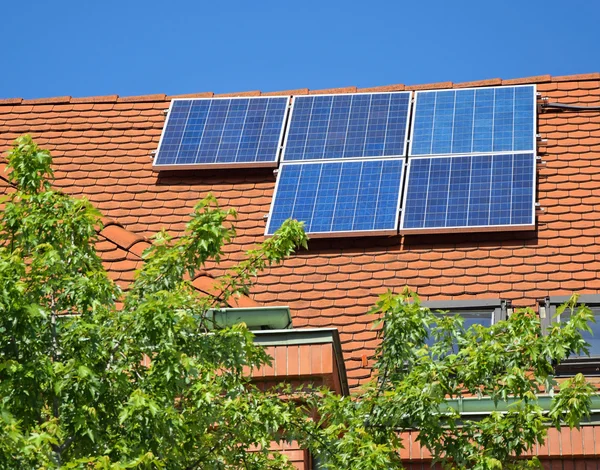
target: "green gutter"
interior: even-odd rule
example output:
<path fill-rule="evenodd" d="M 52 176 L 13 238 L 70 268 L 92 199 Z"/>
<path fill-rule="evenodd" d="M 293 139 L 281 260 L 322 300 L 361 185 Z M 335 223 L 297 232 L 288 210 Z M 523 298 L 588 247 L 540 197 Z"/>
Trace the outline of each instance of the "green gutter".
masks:
<path fill-rule="evenodd" d="M 207 312 L 207 317 L 214 320 L 214 323 L 221 327 L 227 327 L 244 322 L 250 330 L 277 330 L 291 328 L 292 324 L 290 310 L 287 306 L 282 307 L 278 306 L 270 307 L 230 308 L 212 309 Z"/>
<path fill-rule="evenodd" d="M 463 415 L 486 415 L 495 412 L 504 412 L 508 411 L 510 406 L 520 401 L 512 397 L 506 401 L 499 400 L 497 404 L 489 397 L 484 397 L 480 398 L 474 397 L 464 397 L 466 398 L 448 399 L 446 402 L 447 406 Z M 549 411 L 551 407 L 552 396 L 548 395 L 539 395 L 537 398 L 537 404 L 541 407 L 543 411 Z M 591 396 L 591 414 L 600 414 L 600 394 L 595 394 Z"/>

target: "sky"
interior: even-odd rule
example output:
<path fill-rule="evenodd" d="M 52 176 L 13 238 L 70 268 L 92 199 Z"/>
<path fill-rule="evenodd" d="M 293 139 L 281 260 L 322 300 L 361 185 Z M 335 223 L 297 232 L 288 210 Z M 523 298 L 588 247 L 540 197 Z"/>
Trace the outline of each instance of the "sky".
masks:
<path fill-rule="evenodd" d="M 600 72 L 600 0 L 540 0 L 470 1 L 288 0 L 269 1 L 197 0 L 3 0 L 0 4 L 0 58 L 0 98 L 18 97 L 85 96 L 116 94 L 123 96 L 160 93 L 179 94 L 210 91 L 220 93 L 255 90 L 270 91 L 304 88 L 315 89 L 351 86 L 366 87 L 401 83 L 406 85 L 447 81 L 459 82 L 492 78 L 515 78 L 546 74 L 557 75 Z"/>

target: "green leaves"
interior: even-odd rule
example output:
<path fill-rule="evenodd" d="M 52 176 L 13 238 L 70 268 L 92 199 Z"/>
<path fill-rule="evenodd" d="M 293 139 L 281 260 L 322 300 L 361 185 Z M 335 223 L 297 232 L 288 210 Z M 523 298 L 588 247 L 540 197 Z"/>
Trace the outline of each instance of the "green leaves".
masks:
<path fill-rule="evenodd" d="M 591 406 L 591 396 L 596 391 L 595 387 L 588 383 L 582 374 L 578 374 L 560 383 L 560 392 L 553 397 L 552 404 L 549 415 L 553 425 L 559 430 L 562 423 L 572 428 L 576 427 L 579 428 L 579 424 L 584 418 L 589 417 Z"/>
<path fill-rule="evenodd" d="M 40 149 L 33 141 L 30 135 L 24 135 L 16 139 L 14 148 L 8 155 L 9 180 L 17 186 L 18 190 L 27 195 L 35 194 L 43 190 L 48 190 L 50 187 L 49 179 L 54 175 L 51 168 L 51 157 L 49 151 Z"/>
<path fill-rule="evenodd" d="M 271 362 L 264 350 L 253 343 L 253 334 L 241 325 L 209 332 L 207 310 L 249 290 L 255 276 L 266 267 L 278 263 L 299 247 L 307 244 L 300 223 L 288 221 L 276 235 L 250 252 L 247 259 L 217 282 L 213 295 L 201 295 L 190 283 L 202 268 L 221 261 L 225 245 L 235 237 L 235 211 L 221 209 L 211 194 L 196 205 L 184 235 L 175 240 L 164 231 L 156 235 L 143 257 L 144 263 L 128 293 L 123 294 L 111 283 L 95 250 L 100 214 L 84 199 L 74 199 L 51 188 L 51 154 L 38 148 L 29 136 L 19 138 L 9 156 L 9 176 L 18 190 L 8 197 L 0 221 L 0 468 L 91 468 L 102 469 L 289 468 L 286 458 L 269 449 L 270 442 L 291 436 L 306 415 L 292 402 L 285 401 L 277 392 L 263 392 L 253 385 L 244 370 Z"/>
<path fill-rule="evenodd" d="M 360 395 L 350 400 L 327 396 L 311 402 L 317 411 L 323 431 L 313 430 L 320 438 L 312 437 L 307 440 L 311 449 L 320 455 L 328 468 L 399 468 L 398 455 L 403 445 L 411 445 L 401 441 L 403 431 L 418 431 L 417 441 L 431 452 L 434 459 L 446 468 L 487 470 L 503 468 L 540 468 L 537 459 L 524 460 L 521 456 L 546 439 L 548 426 L 577 426 L 589 413 L 593 389 L 580 374 L 557 385 L 553 377 L 553 363 L 586 350 L 581 334 L 591 317 L 591 312 L 574 298 L 565 306 L 571 311 L 567 322 L 555 325 L 547 336 L 543 335 L 537 314 L 528 309 L 517 309 L 509 318 L 487 328 L 477 324 L 465 331 L 461 317 L 446 315 L 440 318 L 421 306 L 415 294 L 405 289 L 400 295 L 382 294 L 373 311 L 382 319 L 376 325 L 382 342 L 376 352 L 376 366 L 374 379 L 363 387 Z M 459 412 L 461 400 L 466 397 L 474 403 L 487 404 L 474 421 Z M 550 409 L 539 400 L 547 393 L 554 393 Z M 425 344 L 429 335 L 436 339 L 431 348 Z"/>

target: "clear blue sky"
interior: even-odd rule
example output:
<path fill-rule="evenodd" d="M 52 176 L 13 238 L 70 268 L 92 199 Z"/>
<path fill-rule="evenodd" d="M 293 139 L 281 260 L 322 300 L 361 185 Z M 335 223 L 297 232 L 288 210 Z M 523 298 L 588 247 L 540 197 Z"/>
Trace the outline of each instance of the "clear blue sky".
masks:
<path fill-rule="evenodd" d="M 1 5 L 0 50 L 0 97 L 84 96 L 109 94 L 130 95 L 158 93 L 175 94 L 208 91 L 219 93 L 260 89 L 266 91 L 300 88 L 314 89 L 356 85 L 362 87 L 399 83 L 412 84 L 446 81 L 458 82 L 498 77 L 511 78 L 543 74 L 559 75 L 600 71 L 600 0 L 413 1 L 391 0 L 302 1 L 158 0 L 4 0 Z"/>

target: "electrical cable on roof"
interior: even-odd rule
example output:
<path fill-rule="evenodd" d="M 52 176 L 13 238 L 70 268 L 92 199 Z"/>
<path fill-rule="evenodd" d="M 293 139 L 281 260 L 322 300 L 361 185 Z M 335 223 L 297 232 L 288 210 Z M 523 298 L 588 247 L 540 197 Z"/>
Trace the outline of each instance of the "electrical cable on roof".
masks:
<path fill-rule="evenodd" d="M 550 108 L 553 109 L 568 110 L 589 111 L 600 111 L 600 106 L 588 106 L 572 105 L 557 103 L 552 103 L 544 102 L 540 105 L 542 109 Z"/>

